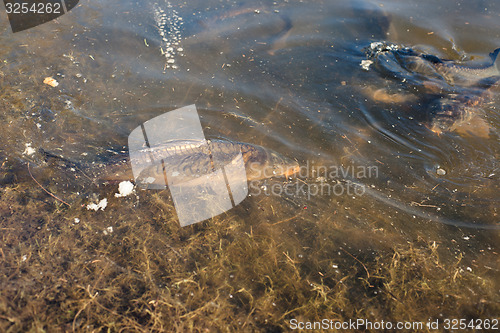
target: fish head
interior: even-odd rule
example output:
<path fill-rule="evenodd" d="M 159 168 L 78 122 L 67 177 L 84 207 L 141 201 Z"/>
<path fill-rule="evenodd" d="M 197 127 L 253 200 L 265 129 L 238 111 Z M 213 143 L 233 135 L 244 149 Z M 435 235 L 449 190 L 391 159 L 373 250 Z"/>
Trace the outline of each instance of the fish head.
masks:
<path fill-rule="evenodd" d="M 268 164 L 266 167 L 271 171 L 273 175 L 277 177 L 281 176 L 286 177 L 290 177 L 298 173 L 300 169 L 299 164 L 294 160 L 285 156 L 280 155 L 276 152 L 270 151 L 269 154 Z"/>
<path fill-rule="evenodd" d="M 294 160 L 285 156 L 281 155 L 274 151 L 263 148 L 260 148 L 258 152 L 253 154 L 246 164 L 247 168 L 247 178 L 249 181 L 254 180 L 259 180 L 277 177 L 290 177 L 298 173 L 300 169 L 299 164 Z"/>

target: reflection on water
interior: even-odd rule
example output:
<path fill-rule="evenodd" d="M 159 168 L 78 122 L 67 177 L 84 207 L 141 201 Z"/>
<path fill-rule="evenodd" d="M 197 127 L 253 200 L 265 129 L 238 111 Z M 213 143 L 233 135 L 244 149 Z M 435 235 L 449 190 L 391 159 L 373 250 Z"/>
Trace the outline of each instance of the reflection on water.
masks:
<path fill-rule="evenodd" d="M 89 231 L 115 225 L 126 238 L 136 222 L 146 231 L 144 221 L 158 221 L 163 237 L 153 236 L 155 244 L 167 244 L 175 253 L 170 259 L 178 262 L 181 255 L 194 255 L 184 243 L 218 230 L 225 233 L 206 236 L 208 241 L 241 237 L 228 256 L 237 261 L 236 252 L 246 249 L 265 274 L 271 249 L 286 254 L 283 260 L 294 265 L 302 261 L 301 252 L 316 259 L 297 268 L 298 280 L 315 272 L 309 281 L 318 288 L 332 287 L 343 279 L 333 266 L 364 263 L 359 272 L 372 270 L 365 262 L 378 263 L 403 254 L 420 265 L 418 253 L 443 260 L 444 272 L 467 268 L 455 267 L 457 259 L 485 280 L 499 271 L 497 261 L 499 188 L 498 171 L 499 89 L 493 84 L 475 105 L 489 129 L 488 135 L 470 135 L 449 131 L 434 133 L 422 121 L 429 115 L 428 99 L 445 96 L 458 103 L 467 101 L 454 96 L 470 94 L 472 90 L 425 85 L 435 77 L 426 73 L 379 71 L 375 65 L 361 67 L 371 43 L 385 41 L 454 61 L 488 61 L 488 53 L 500 46 L 498 19 L 500 9 L 495 1 L 437 5 L 429 0 L 417 3 L 348 1 L 242 1 L 238 2 L 196 1 L 181 4 L 165 1 L 87 1 L 56 21 L 14 35 L 3 18 L 1 25 L 0 104 L 4 126 L 0 142 L 3 184 L 13 187 L 26 183 L 36 188 L 27 197 L 41 202 L 30 203 L 40 210 L 53 201 L 31 181 L 33 176 L 44 188 L 72 205 L 67 212 L 60 206 L 42 219 L 54 221 L 84 220 Z M 268 180 L 255 187 L 261 190 L 223 217 L 185 231 L 176 230 L 169 194 L 138 192 L 133 199 L 115 198 L 116 182 L 127 177 L 127 165 L 112 162 L 121 158 L 130 131 L 150 118 L 189 104 L 197 105 L 206 136 L 261 145 L 297 160 L 307 171 L 294 180 Z M 284 296 L 288 288 L 273 275 L 258 288 L 242 278 L 235 307 L 245 308 L 249 317 L 253 309 L 267 309 L 259 296 L 276 289 L 279 316 L 265 319 L 284 329 Z M 104 251 L 96 241 L 91 249 L 106 252 L 112 267 L 139 272 L 118 251 L 147 251 L 125 241 L 127 248 Z M 108 197 L 110 208 L 96 215 L 76 207 Z M 216 264 L 206 258 L 200 264 L 189 258 L 177 275 Z M 168 284 L 173 278 L 165 272 L 179 267 L 159 267 L 154 285 Z M 375 281 L 373 270 L 365 279 L 369 290 L 383 289 L 384 279 Z M 258 246 L 243 239 L 254 230 L 265 240 Z M 270 196 L 272 185 L 288 186 L 294 190 Z M 54 77 L 60 84 L 55 88 L 42 84 L 44 77 Z M 301 295 L 305 299 L 292 301 L 298 308 L 313 297 Z M 493 306 L 485 305 L 485 313 L 470 315 L 474 318 L 492 313 Z M 320 174 L 322 166 L 341 173 Z M 376 175 L 357 172 L 362 169 L 377 169 Z M 332 254 L 339 262 L 325 268 Z M 347 191 L 350 185 L 363 190 L 358 193 Z M 496 297 L 496 293 L 484 297 L 486 304 Z M 33 171 L 30 176 L 25 167 L 28 160 Z M 334 296 L 317 292 L 328 301 Z M 481 293 L 480 287 L 471 286 L 477 295 Z M 254 318 L 261 329 L 267 325 Z M 269 232 L 275 239 L 264 237 Z"/>

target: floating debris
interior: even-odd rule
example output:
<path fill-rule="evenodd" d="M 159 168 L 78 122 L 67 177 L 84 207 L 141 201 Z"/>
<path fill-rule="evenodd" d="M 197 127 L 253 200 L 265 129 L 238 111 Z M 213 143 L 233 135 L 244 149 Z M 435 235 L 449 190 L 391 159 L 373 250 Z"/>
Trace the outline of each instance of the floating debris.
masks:
<path fill-rule="evenodd" d="M 49 85 L 53 87 L 57 87 L 59 84 L 54 78 L 50 77 L 46 77 L 43 82 L 45 84 Z"/>
<path fill-rule="evenodd" d="M 384 52 L 391 51 L 406 50 L 410 50 L 409 48 L 403 45 L 390 44 L 385 42 L 373 42 L 369 45 L 371 46 L 365 50 L 365 54 L 366 53 L 368 57 L 375 57 L 379 54 Z"/>
<path fill-rule="evenodd" d="M 436 171 L 437 175 L 442 176 L 446 175 L 446 171 L 444 169 L 440 168 L 439 167 Z"/>
<path fill-rule="evenodd" d="M 368 71 L 371 64 L 373 64 L 373 61 L 371 60 L 362 60 L 360 64 L 360 65 L 364 70 Z"/>
<path fill-rule="evenodd" d="M 31 147 L 31 143 L 26 143 L 25 145 L 26 147 L 23 153 L 25 155 L 29 156 L 35 153 L 36 151 L 35 149 Z"/>
<path fill-rule="evenodd" d="M 92 210 L 97 211 L 100 209 L 104 211 L 107 206 L 107 199 L 105 198 L 101 200 L 100 199 L 99 203 L 91 203 L 86 206 L 87 210 Z"/>
<path fill-rule="evenodd" d="M 119 193 L 117 193 L 116 192 L 115 197 L 119 198 L 120 197 L 125 197 L 133 193 L 134 191 L 134 185 L 129 181 L 121 181 L 119 185 Z"/>

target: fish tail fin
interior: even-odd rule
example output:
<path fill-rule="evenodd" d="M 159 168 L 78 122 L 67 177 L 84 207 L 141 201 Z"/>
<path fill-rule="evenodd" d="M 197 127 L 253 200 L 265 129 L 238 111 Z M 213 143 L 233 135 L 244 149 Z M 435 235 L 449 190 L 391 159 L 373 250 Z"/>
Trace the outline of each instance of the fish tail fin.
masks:
<path fill-rule="evenodd" d="M 500 53 L 500 48 L 496 48 L 492 53 L 491 51 L 490 56 L 493 62 L 493 66 L 495 66 L 499 71 L 500 69 L 500 57 L 498 57 L 499 51 Z"/>

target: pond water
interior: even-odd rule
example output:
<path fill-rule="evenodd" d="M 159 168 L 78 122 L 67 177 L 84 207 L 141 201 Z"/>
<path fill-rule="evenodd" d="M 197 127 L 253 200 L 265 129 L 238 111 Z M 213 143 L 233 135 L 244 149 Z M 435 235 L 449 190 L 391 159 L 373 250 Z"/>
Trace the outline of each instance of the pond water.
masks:
<path fill-rule="evenodd" d="M 0 16 L 0 107 L 4 125 L 0 135 L 0 156 L 2 160 L 2 270 L 1 327 L 17 330 L 33 327 L 82 329 L 125 328 L 167 330 L 210 327 L 274 331 L 289 330 L 293 318 L 305 321 L 357 319 L 423 321 L 451 318 L 485 320 L 499 315 L 498 246 L 500 92 L 496 84 L 478 92 L 474 115 L 483 126 L 472 131 L 431 132 L 425 121 L 429 115 L 427 78 L 406 72 L 409 78 L 422 83 L 410 85 L 365 62 L 372 43 L 385 42 L 458 62 L 491 63 L 488 54 L 500 46 L 500 3 L 493 1 L 456 2 L 364 1 L 107 1 L 87 0 L 56 20 L 14 35 L 3 12 Z M 303 170 L 296 178 L 271 179 L 258 183 L 242 204 L 216 218 L 180 229 L 168 191 L 140 191 L 126 198 L 115 197 L 117 181 L 95 181 L 113 169 L 113 157 L 127 151 L 127 136 L 139 125 L 166 112 L 195 103 L 206 136 L 260 145 L 297 161 Z M 86 205 L 106 198 L 109 206 L 99 211 L 88 210 Z M 43 83 L 44 77 L 52 77 L 60 83 L 56 88 Z M 49 308 L 40 319 L 34 316 L 43 302 Z M 130 177 L 130 166 L 122 163 L 123 175 L 118 181 Z M 47 154 L 63 157 L 47 159 Z"/>

